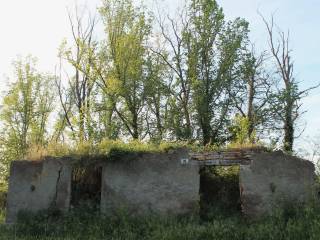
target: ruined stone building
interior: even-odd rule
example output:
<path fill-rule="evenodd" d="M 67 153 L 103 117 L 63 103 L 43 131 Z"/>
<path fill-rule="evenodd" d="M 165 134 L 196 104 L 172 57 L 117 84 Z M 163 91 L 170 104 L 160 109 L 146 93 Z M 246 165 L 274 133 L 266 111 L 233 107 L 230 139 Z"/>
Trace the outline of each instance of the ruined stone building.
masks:
<path fill-rule="evenodd" d="M 152 213 L 177 215 L 190 213 L 197 210 L 199 203 L 199 193 L 200 183 L 199 168 L 209 165 L 240 165 L 240 172 L 239 185 L 241 197 L 242 210 L 245 215 L 255 217 L 270 213 L 275 203 L 280 200 L 286 200 L 300 202 L 306 202 L 312 195 L 312 191 L 315 181 L 315 172 L 314 166 L 311 162 L 287 155 L 281 152 L 250 152 L 250 157 L 246 152 L 239 155 L 231 152 L 200 154 L 189 154 L 187 149 L 178 149 L 163 153 L 145 153 L 132 156 L 125 156 L 121 159 L 116 161 L 97 161 L 94 166 L 75 167 L 71 158 L 56 158 L 48 157 L 41 161 L 14 161 L 11 166 L 7 202 L 7 224 L 16 222 L 19 211 L 28 211 L 35 212 L 53 207 L 62 211 L 68 211 L 71 205 L 77 205 L 76 199 L 96 196 L 100 205 L 101 212 L 108 214 L 123 208 L 134 214 Z M 78 176 L 89 174 L 83 178 L 88 186 L 85 190 L 74 191 L 81 180 Z M 86 168 L 94 169 L 86 172 Z"/>

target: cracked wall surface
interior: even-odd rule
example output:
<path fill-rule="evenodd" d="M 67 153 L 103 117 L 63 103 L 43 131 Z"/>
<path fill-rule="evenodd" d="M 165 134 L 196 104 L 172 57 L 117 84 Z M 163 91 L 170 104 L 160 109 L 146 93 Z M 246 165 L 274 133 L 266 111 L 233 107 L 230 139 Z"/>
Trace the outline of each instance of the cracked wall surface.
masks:
<path fill-rule="evenodd" d="M 121 161 L 106 163 L 103 167 L 102 178 L 101 211 L 104 213 L 109 214 L 120 209 L 125 209 L 133 214 L 153 213 L 168 214 L 184 214 L 197 210 L 199 202 L 199 167 L 188 164 L 185 165 L 181 164 L 181 159 L 188 158 L 188 151 L 184 149 L 172 151 L 168 153 L 148 153 L 137 156 L 131 156 L 132 159 L 121 159 Z"/>
<path fill-rule="evenodd" d="M 252 161 L 251 165 L 244 165 L 240 166 L 240 189 L 242 206 L 242 210 L 245 215 L 252 217 L 259 217 L 266 214 L 270 214 L 278 207 L 283 207 L 283 204 L 301 203 L 305 203 L 313 197 L 313 192 L 316 178 L 314 165 L 312 162 L 288 155 L 280 151 L 269 153 L 268 152 L 252 154 Z"/>
<path fill-rule="evenodd" d="M 9 189 L 7 199 L 7 206 L 6 223 L 16 223 L 18 211 L 24 210 L 34 212 L 47 209 L 51 207 L 54 207 L 65 212 L 69 208 L 71 192 L 71 175 L 72 171 L 71 166 L 68 165 L 66 160 L 53 158 L 47 158 L 43 161 L 14 161 L 11 165 L 9 183 Z"/>

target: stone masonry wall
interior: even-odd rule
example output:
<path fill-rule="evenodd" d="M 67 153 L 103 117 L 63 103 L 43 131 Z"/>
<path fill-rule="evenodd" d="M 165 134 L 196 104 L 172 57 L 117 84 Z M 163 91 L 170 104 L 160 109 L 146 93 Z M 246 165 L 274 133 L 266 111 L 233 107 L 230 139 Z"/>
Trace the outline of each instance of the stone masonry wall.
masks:
<path fill-rule="evenodd" d="M 245 215 L 252 217 L 258 217 L 263 215 L 272 213 L 273 210 L 281 204 L 288 202 L 295 203 L 308 201 L 312 196 L 313 187 L 315 182 L 315 169 L 313 163 L 299 158 L 287 155 L 280 151 L 276 152 L 270 153 L 258 153 L 253 155 L 252 161 L 251 165 L 246 165 L 240 166 L 240 189 L 242 205 L 242 209 Z"/>
<path fill-rule="evenodd" d="M 125 209 L 134 214 L 150 213 L 171 214 L 183 214 L 191 212 L 198 208 L 199 194 L 199 166 L 185 165 L 181 164 L 181 158 L 188 158 L 188 152 L 184 148 L 170 153 L 144 154 L 134 157 L 136 159 L 122 159 L 118 161 L 106 163 L 103 168 L 102 178 L 101 211 L 104 213 L 109 214 L 120 209 Z"/>
<path fill-rule="evenodd" d="M 6 223 L 14 223 L 17 219 L 17 215 L 20 210 L 25 210 L 33 212 L 41 210 L 48 209 L 51 205 L 63 211 L 68 210 L 70 201 L 71 189 L 71 167 L 62 160 L 52 158 L 48 158 L 40 162 L 32 161 L 14 161 L 11 165 L 9 183 L 9 189 L 7 199 L 7 208 Z"/>

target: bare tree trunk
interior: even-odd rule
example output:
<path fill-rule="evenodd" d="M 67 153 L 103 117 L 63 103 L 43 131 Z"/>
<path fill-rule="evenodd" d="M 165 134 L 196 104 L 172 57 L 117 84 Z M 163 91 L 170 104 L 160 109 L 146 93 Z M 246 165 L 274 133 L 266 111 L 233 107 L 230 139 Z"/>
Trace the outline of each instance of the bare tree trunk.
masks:
<path fill-rule="evenodd" d="M 273 57 L 274 57 L 279 75 L 284 84 L 284 88 L 285 99 L 281 103 L 281 108 L 279 108 L 283 110 L 278 113 L 283 123 L 284 138 L 283 141 L 283 149 L 288 152 L 292 152 L 293 148 L 294 138 L 294 121 L 298 118 L 299 114 L 298 112 L 294 117 L 294 109 L 298 110 L 298 106 L 294 106 L 294 102 L 299 101 L 302 92 L 295 91 L 297 84 L 293 75 L 293 63 L 291 57 L 291 51 L 289 48 L 289 33 L 286 34 L 282 31 L 278 29 L 278 39 L 275 39 L 274 34 L 274 21 L 272 16 L 270 25 L 263 17 L 262 17 L 268 31 L 269 37 L 269 43 L 271 52 Z M 279 92 L 282 97 L 283 93 Z"/>
<path fill-rule="evenodd" d="M 184 104 L 183 106 L 185 119 L 186 121 L 186 137 L 187 139 L 191 139 L 192 138 L 192 134 L 191 123 L 189 111 L 188 107 L 187 105 L 189 104 Z"/>
<path fill-rule="evenodd" d="M 106 112 L 106 114 L 107 124 L 105 126 L 106 136 L 109 140 L 111 138 L 113 129 L 112 128 L 112 117 L 115 110 L 115 104 L 113 100 L 109 99 L 107 101 L 109 102 L 108 105 L 109 106 Z"/>
<path fill-rule="evenodd" d="M 185 133 L 184 138 L 188 140 L 192 140 L 192 127 L 190 113 L 190 103 L 191 79 L 184 73 L 187 71 L 186 67 L 183 62 L 184 62 L 186 54 L 183 44 L 183 29 L 187 23 L 182 19 L 182 15 L 180 15 L 180 20 L 183 27 L 181 30 L 178 26 L 179 22 L 168 17 L 170 28 L 167 30 L 162 19 L 158 19 L 159 26 L 161 30 L 162 35 L 169 47 L 172 55 L 171 54 L 172 59 L 170 61 L 167 56 L 158 51 L 151 49 L 154 53 L 159 55 L 176 76 L 177 84 L 179 87 L 181 92 L 180 93 L 178 99 L 182 106 L 182 115 L 185 121 L 185 125 L 184 127 Z"/>
<path fill-rule="evenodd" d="M 159 104 L 158 104 L 159 102 L 154 99 L 155 105 L 155 110 L 156 122 L 158 133 L 158 138 L 162 140 L 163 134 L 163 128 L 161 119 L 160 108 Z"/>
<path fill-rule="evenodd" d="M 79 142 L 82 143 L 84 142 L 85 138 L 85 131 L 84 122 L 85 124 L 84 119 L 84 113 L 82 108 L 80 108 L 79 111 Z"/>
<path fill-rule="evenodd" d="M 211 144 L 212 140 L 212 135 L 211 137 L 212 130 L 210 124 L 207 124 L 207 122 L 203 122 L 199 123 L 201 124 L 202 133 L 203 137 L 203 145 L 206 145 Z"/>
<path fill-rule="evenodd" d="M 132 126 L 133 130 L 132 133 L 133 131 L 132 135 L 133 139 L 137 140 L 138 139 L 139 139 L 138 123 L 138 118 L 137 113 L 133 113 Z"/>
<path fill-rule="evenodd" d="M 290 96 L 287 100 L 285 116 L 284 123 L 284 150 L 287 152 L 291 152 L 293 151 L 294 135 L 294 122 L 292 116 L 293 108 L 293 104 L 291 103 L 291 99 Z"/>
<path fill-rule="evenodd" d="M 253 107 L 254 99 L 254 86 L 254 80 L 252 77 L 249 81 L 248 86 L 248 110 L 247 114 L 248 122 L 248 138 L 250 142 L 254 142 L 254 139 L 252 135 L 253 135 L 255 126 L 254 125 L 254 105 Z"/>

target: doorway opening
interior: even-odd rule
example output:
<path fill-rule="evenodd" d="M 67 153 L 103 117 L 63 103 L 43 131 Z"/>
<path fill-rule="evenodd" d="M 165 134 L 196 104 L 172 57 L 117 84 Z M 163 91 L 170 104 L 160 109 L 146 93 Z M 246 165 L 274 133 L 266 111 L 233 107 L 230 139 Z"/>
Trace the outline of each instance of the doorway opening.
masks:
<path fill-rule="evenodd" d="M 71 206 L 75 208 L 82 208 L 82 207 L 91 209 L 95 210 L 99 210 L 100 206 L 101 198 L 102 174 L 102 167 L 92 166 L 88 166 L 84 167 L 77 167 L 73 169 L 71 187 L 72 187 L 71 202 Z"/>
<path fill-rule="evenodd" d="M 233 166 L 204 166 L 200 168 L 200 188 L 199 192 L 200 196 L 200 215 L 204 220 L 216 219 L 216 218 L 241 214 L 241 204 L 239 182 L 239 177 L 240 165 L 235 165 Z"/>

